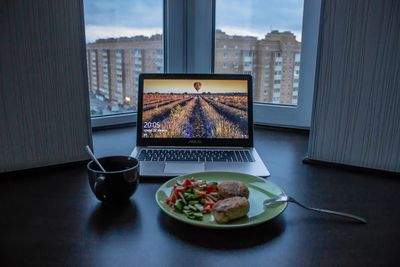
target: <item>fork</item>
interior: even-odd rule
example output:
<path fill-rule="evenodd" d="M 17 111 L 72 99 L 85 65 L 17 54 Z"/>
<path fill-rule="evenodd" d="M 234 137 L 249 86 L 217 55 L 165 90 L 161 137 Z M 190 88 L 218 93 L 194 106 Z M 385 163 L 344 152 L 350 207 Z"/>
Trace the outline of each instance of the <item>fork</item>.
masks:
<path fill-rule="evenodd" d="M 312 211 L 324 213 L 343 217 L 354 220 L 358 222 L 366 224 L 367 222 L 365 219 L 358 216 L 346 213 L 330 210 L 311 207 L 306 206 L 302 204 L 293 198 L 289 196 L 283 195 L 279 195 L 272 198 L 266 200 L 262 203 L 266 206 L 284 202 L 289 202 L 294 203 L 305 209 Z"/>

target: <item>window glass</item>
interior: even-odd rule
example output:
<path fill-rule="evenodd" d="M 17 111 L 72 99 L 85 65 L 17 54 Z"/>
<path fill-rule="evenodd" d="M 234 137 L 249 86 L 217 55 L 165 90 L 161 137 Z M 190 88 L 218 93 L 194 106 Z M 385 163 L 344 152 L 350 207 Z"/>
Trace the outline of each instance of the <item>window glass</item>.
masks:
<path fill-rule="evenodd" d="M 85 22 L 88 76 L 91 117 L 124 113 L 136 111 L 138 84 L 138 77 L 141 72 L 148 72 L 157 73 L 164 72 L 163 42 L 162 38 L 163 18 L 163 0 L 84 0 Z"/>
<path fill-rule="evenodd" d="M 244 73 L 253 75 L 253 94 L 255 102 L 293 105 L 297 105 L 300 68 L 301 34 L 302 30 L 303 0 L 250 0 L 246 1 L 238 0 L 216 0 L 216 20 L 215 73 Z"/>

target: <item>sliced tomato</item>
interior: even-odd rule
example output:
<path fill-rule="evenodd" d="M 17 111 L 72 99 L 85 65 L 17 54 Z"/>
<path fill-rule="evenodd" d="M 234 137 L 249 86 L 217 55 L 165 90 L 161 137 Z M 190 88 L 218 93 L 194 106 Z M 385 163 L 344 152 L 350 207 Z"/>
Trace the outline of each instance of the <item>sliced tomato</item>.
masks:
<path fill-rule="evenodd" d="M 166 199 L 166 202 L 169 207 L 173 207 L 174 203 L 172 202 L 170 197 Z"/>
<path fill-rule="evenodd" d="M 178 193 L 174 190 L 172 193 L 172 196 L 171 194 L 170 199 L 171 203 L 175 204 L 176 201 L 179 197 Z"/>
<path fill-rule="evenodd" d="M 204 213 L 208 213 L 212 211 L 211 210 L 212 206 L 208 205 L 205 205 L 203 211 Z"/>
<path fill-rule="evenodd" d="M 210 185 L 208 186 L 207 187 L 206 185 L 205 190 L 207 193 L 216 192 L 218 191 L 218 189 L 216 185 Z"/>
<path fill-rule="evenodd" d="M 177 188 L 176 186 L 174 190 L 176 193 L 180 193 L 178 192 L 183 193 L 185 191 L 185 187 L 181 186 L 177 186 Z"/>
<path fill-rule="evenodd" d="M 206 198 L 207 196 L 207 192 L 203 191 L 199 191 L 199 196 L 200 194 L 201 198 Z"/>
<path fill-rule="evenodd" d="M 191 186 L 192 184 L 191 180 L 187 178 L 188 179 L 184 179 L 183 184 L 184 187 L 186 188 Z"/>
<path fill-rule="evenodd" d="M 204 206 L 211 206 L 212 207 L 215 203 L 215 202 L 211 200 L 207 200 L 204 204 Z"/>
<path fill-rule="evenodd" d="M 193 182 L 192 180 L 192 187 L 196 188 L 199 187 L 199 183 L 197 181 Z"/>

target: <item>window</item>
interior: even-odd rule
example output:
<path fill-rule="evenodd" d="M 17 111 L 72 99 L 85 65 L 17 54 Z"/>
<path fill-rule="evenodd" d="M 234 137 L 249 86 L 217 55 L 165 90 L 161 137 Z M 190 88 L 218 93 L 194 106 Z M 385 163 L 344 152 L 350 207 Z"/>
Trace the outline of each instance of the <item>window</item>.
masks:
<path fill-rule="evenodd" d="M 291 1 L 281 1 L 280 4 L 275 4 L 271 1 L 260 2 L 252 1 L 245 2 L 238 0 L 218 0 L 216 3 L 216 47 L 220 43 L 231 46 L 240 45 L 243 54 L 242 69 L 243 73 L 252 73 L 254 80 L 254 102 L 271 103 L 272 99 L 267 97 L 263 92 L 267 89 L 265 85 L 269 83 L 263 75 L 256 75 L 264 73 L 268 65 L 272 63 L 275 76 L 279 76 L 288 81 L 287 85 L 281 87 L 282 92 L 286 95 L 291 95 L 293 88 L 293 75 L 294 61 L 288 59 L 294 58 L 300 54 L 301 48 L 301 35 L 303 8 L 303 0 Z M 218 63 L 220 50 L 216 49 L 215 53 L 216 63 L 215 72 L 226 73 L 230 71 L 226 69 L 220 68 Z M 280 97 L 280 104 L 286 104 L 293 105 L 291 97 Z M 269 31 L 264 31 L 271 25 L 276 25 Z M 285 7 L 290 7 L 291 9 L 289 14 Z M 253 64 L 260 66 L 254 69 Z M 229 15 L 224 11 L 229 10 Z M 247 11 L 243 15 L 243 10 Z"/>
<path fill-rule="evenodd" d="M 290 0 L 274 1 L 270 0 L 262 1 L 251 0 L 247 1 L 235 0 L 217 0 L 215 15 L 216 26 L 215 35 L 215 64 L 214 69 L 216 73 L 250 73 L 253 77 L 253 93 L 255 122 L 308 127 L 310 120 L 316 53 L 317 36 L 319 23 L 320 0 Z M 243 58 L 237 69 L 223 69 L 219 63 L 221 51 L 217 48 L 225 44 L 231 46 L 239 45 Z M 309 60 L 304 65 L 300 59 L 302 54 Z M 301 69 L 303 65 L 307 66 L 305 72 Z M 306 72 L 305 82 L 301 82 Z M 307 40 L 303 42 L 304 36 L 308 36 Z M 266 113 L 270 114 L 271 118 L 267 118 Z M 275 104 L 285 104 L 279 107 Z"/>
<path fill-rule="evenodd" d="M 88 81 L 90 96 L 90 106 L 92 118 L 100 118 L 100 116 L 126 114 L 136 111 L 137 99 L 138 77 L 141 72 L 164 72 L 163 43 L 162 31 L 163 27 L 162 19 L 163 15 L 163 0 L 141 1 L 143 0 L 118 1 L 96 0 L 84 0 L 86 43 L 88 66 Z M 147 19 L 149 12 L 153 15 L 151 20 Z M 97 125 L 96 121 L 92 121 L 92 125 Z"/>
<path fill-rule="evenodd" d="M 253 75 L 254 95 L 254 122 L 278 125 L 290 125 L 296 127 L 309 127 L 310 119 L 318 35 L 320 0 L 285 0 L 277 1 L 204 0 L 200 1 L 136 0 L 123 1 L 84 0 L 87 48 L 88 79 L 93 119 L 98 119 L 98 115 L 113 114 L 125 114 L 135 116 L 138 79 L 140 72 L 239 73 L 247 73 Z M 121 58 L 116 60 L 115 49 L 122 50 Z M 108 51 L 108 58 L 102 56 L 103 49 Z M 103 94 L 100 90 L 107 91 L 107 80 L 110 94 Z M 201 19 L 193 19 L 196 14 L 201 14 Z M 287 40 L 281 40 L 282 35 L 288 35 Z M 279 96 L 273 93 L 275 89 L 279 89 Z M 274 84 L 274 80 L 280 80 L 281 84 Z M 118 111 L 112 106 L 117 105 Z M 274 22 L 268 19 L 276 18 Z M 270 11 L 274 15 L 268 16 Z M 117 74 L 117 61 L 119 65 Z M 107 63 L 107 67 L 102 66 Z"/>

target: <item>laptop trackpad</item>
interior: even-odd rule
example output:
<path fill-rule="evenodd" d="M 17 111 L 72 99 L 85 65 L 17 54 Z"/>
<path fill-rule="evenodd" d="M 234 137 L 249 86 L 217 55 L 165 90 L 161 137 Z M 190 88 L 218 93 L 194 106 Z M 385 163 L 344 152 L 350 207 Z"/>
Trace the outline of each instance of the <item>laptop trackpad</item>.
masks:
<path fill-rule="evenodd" d="M 176 174 L 177 173 L 184 173 L 201 172 L 205 170 L 205 164 L 203 163 L 177 163 L 167 162 L 169 163 L 165 163 L 164 173 Z"/>

